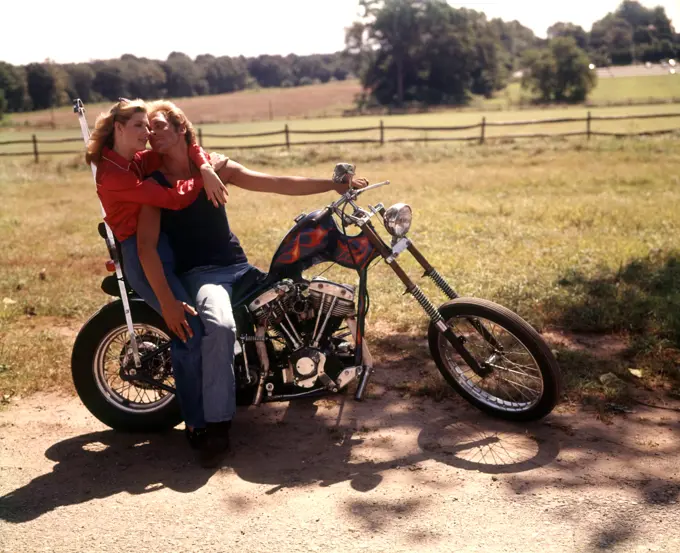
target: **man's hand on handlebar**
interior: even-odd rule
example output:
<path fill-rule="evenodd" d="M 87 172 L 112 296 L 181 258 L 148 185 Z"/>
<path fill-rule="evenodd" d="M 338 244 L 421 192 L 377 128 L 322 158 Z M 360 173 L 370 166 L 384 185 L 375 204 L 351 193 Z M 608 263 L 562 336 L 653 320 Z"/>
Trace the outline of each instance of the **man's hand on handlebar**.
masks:
<path fill-rule="evenodd" d="M 349 189 L 361 189 L 367 187 L 369 183 L 367 179 L 356 177 L 355 172 L 355 165 L 347 163 L 338 163 L 334 170 L 332 179 L 335 184 L 335 190 L 340 194 L 344 194 Z"/>

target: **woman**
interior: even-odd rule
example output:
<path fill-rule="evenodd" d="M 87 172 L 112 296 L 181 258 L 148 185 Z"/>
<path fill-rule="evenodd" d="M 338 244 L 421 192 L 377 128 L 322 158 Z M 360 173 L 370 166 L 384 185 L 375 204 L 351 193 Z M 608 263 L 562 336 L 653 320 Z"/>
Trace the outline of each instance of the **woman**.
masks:
<path fill-rule="evenodd" d="M 107 112 L 99 115 L 87 146 L 86 161 L 96 165 L 97 192 L 105 211 L 105 219 L 120 244 L 125 275 L 132 288 L 153 308 L 163 315 L 158 301 L 139 267 L 136 235 L 138 215 L 143 205 L 176 210 L 186 207 L 196 199 L 203 188 L 213 205 L 224 204 L 227 198 L 226 189 L 213 169 L 208 158 L 195 142 L 188 146 L 188 157 L 200 172 L 200 176 L 191 175 L 171 189 L 161 186 L 153 179 L 143 178 L 161 167 L 162 159 L 158 153 L 146 149 L 150 131 L 146 104 L 141 100 L 121 100 Z M 200 398 L 196 399 L 196 393 L 189 388 L 196 379 L 190 376 L 201 371 L 201 354 L 200 345 L 202 330 L 197 317 L 192 317 L 191 323 L 184 318 L 183 324 L 170 325 L 175 337 L 172 342 L 171 353 L 179 400 L 187 427 L 187 434 L 191 443 L 201 449 L 205 444 L 204 433 L 199 430 L 205 428 Z M 173 255 L 165 237 L 161 235 L 158 245 L 158 252 L 167 281 L 183 311 L 196 315 L 188 296 L 181 283 L 175 275 Z"/>

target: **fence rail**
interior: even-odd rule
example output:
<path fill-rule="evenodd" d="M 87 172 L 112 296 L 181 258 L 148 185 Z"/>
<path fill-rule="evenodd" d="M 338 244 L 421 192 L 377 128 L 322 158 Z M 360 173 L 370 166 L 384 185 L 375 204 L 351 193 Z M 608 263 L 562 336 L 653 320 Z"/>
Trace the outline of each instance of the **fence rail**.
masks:
<path fill-rule="evenodd" d="M 416 143 L 470 141 L 476 141 L 482 144 L 489 140 L 586 136 L 589 141 L 591 137 L 616 137 L 616 138 L 660 135 L 678 132 L 680 128 L 632 132 L 609 132 L 592 130 L 592 122 L 646 119 L 664 119 L 680 117 L 680 112 L 668 113 L 632 115 L 593 116 L 588 112 L 586 117 L 567 117 L 537 120 L 507 121 L 487 122 L 484 116 L 479 123 L 456 126 L 427 126 L 387 125 L 381 120 L 378 126 L 358 127 L 354 128 L 295 130 L 285 124 L 283 130 L 237 134 L 225 134 L 203 133 L 201 128 L 197 129 L 199 143 L 210 149 L 241 149 L 290 148 L 294 146 L 304 146 L 354 144 L 379 144 L 412 142 Z M 21 156 L 33 156 L 36 163 L 41 155 L 57 155 L 82 153 L 82 149 L 74 150 L 39 150 L 39 144 L 55 144 L 81 142 L 82 138 L 38 139 L 35 133 L 30 140 L 26 139 L 0 142 L 0 146 L 32 144 L 32 151 L 0 152 L 0 157 Z M 565 123 L 585 123 L 585 130 L 550 133 L 530 133 L 487 135 L 487 127 L 511 127 L 556 124 Z M 235 139 L 282 136 L 285 142 L 276 142 L 236 145 L 215 144 L 210 146 L 204 145 L 204 139 Z M 378 132 L 377 138 L 340 138 L 329 140 L 313 140 L 291 141 L 291 135 L 338 135 L 368 132 Z M 478 129 L 478 134 L 466 136 L 428 136 L 427 132 L 457 132 Z M 425 133 L 425 136 L 418 136 L 386 138 L 386 132 L 415 131 Z"/>

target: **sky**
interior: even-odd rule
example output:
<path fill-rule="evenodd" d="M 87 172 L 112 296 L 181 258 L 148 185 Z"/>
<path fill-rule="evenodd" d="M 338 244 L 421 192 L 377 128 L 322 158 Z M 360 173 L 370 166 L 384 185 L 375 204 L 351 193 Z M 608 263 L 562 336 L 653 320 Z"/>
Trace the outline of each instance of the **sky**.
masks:
<path fill-rule="evenodd" d="M 0 35 L 0 60 L 17 65 L 44 61 L 47 57 L 58 63 L 82 62 L 97 59 L 117 58 L 124 54 L 163 60 L 173 51 L 183 52 L 193 58 L 201 54 L 243 56 L 329 53 L 344 49 L 344 29 L 359 17 L 358 0 L 202 0 L 195 2 L 168 0 L 164 1 L 72 3 L 48 0 L 3 2 L 0 12 L 3 23 Z M 543 38 L 549 26 L 558 21 L 572 22 L 589 30 L 593 22 L 601 18 L 620 4 L 620 0 L 572 0 L 561 2 L 546 0 L 496 0 L 492 1 L 448 2 L 455 7 L 465 7 L 485 12 L 489 18 L 498 17 L 508 21 L 516 19 Z M 680 0 L 643 1 L 646 7 L 664 6 L 676 29 L 680 28 Z M 78 12 L 72 6 L 87 6 Z"/>

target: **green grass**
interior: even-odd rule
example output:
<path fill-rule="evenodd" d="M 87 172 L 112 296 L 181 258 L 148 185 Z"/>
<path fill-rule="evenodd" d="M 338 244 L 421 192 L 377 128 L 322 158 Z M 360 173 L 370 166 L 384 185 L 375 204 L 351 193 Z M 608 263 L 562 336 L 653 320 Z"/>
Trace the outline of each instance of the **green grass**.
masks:
<path fill-rule="evenodd" d="M 534 140 L 482 146 L 462 144 L 393 145 L 382 148 L 337 147 L 235 152 L 233 157 L 252 168 L 280 174 L 329 175 L 337 159 L 356 161 L 360 174 L 374 182 L 388 178 L 394 184 L 365 196 L 365 203 L 408 201 L 415 212 L 411 238 L 460 294 L 487 298 L 508 306 L 537 326 L 617 333 L 634 338 L 629 362 L 644 368 L 656 382 L 675 384 L 678 347 L 678 257 L 680 250 L 680 150 L 676 138 L 654 139 Z M 0 243 L 0 297 L 17 302 L 0 305 L 0 365 L 11 368 L 0 372 L 0 394 L 52 388 L 55 381 L 68 385 L 68 342 L 59 329 L 65 323 L 75 328 L 108 299 L 98 288 L 104 272 L 105 246 L 96 233 L 99 209 L 88 168 L 58 160 L 36 165 L 26 160 L 0 162 Z M 230 220 L 252 262 L 266 270 L 270 257 L 295 216 L 329 203 L 335 196 L 291 197 L 250 193 L 232 187 L 229 210 Z M 371 300 L 368 337 L 396 333 L 423 335 L 428 320 L 386 265 L 380 263 L 370 272 Z M 603 366 L 579 360 L 565 363 L 568 373 L 580 376 L 570 381 L 572 389 L 592 383 Z M 353 284 L 357 276 L 334 267 L 324 276 Z M 399 257 L 414 277 L 421 272 L 407 255 Z M 422 286 L 437 304 L 442 297 L 425 281 Z"/>
<path fill-rule="evenodd" d="M 661 101 L 680 101 L 680 75 L 652 75 L 654 76 L 626 77 L 615 77 L 599 78 L 596 86 L 588 96 L 588 105 L 605 107 L 611 104 L 644 104 L 645 102 L 654 103 Z M 497 93 L 494 98 L 488 100 L 482 99 L 476 99 L 475 104 L 481 108 L 487 107 L 512 110 L 521 105 L 531 104 L 532 96 L 528 91 L 522 89 L 519 82 L 513 82 Z"/>
<path fill-rule="evenodd" d="M 597 85 L 589 97 L 590 102 L 605 105 L 609 102 L 643 101 L 648 100 L 653 101 L 667 99 L 680 99 L 680 75 L 653 75 L 655 76 L 600 78 Z"/>

